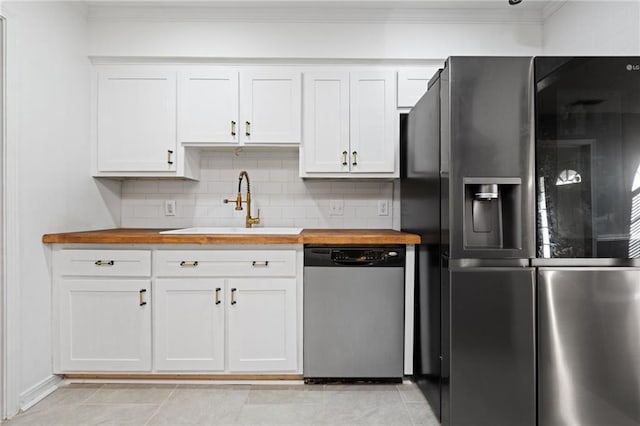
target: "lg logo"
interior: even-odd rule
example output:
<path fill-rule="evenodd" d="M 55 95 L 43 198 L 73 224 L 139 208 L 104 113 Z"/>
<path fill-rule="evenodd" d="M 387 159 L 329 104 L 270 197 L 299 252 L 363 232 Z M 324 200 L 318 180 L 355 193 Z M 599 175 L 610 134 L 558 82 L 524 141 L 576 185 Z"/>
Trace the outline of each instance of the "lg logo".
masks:
<path fill-rule="evenodd" d="M 640 71 L 640 65 L 628 64 L 626 67 L 627 71 Z"/>

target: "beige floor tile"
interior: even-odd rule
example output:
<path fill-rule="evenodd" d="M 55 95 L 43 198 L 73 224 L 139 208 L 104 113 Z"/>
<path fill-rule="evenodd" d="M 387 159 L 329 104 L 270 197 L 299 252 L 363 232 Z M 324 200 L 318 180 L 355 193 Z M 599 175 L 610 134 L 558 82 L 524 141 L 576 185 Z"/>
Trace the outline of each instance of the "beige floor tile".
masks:
<path fill-rule="evenodd" d="M 61 388 L 31 409 L 8 422 L 7 426 L 36 425 L 56 426 L 129 425 L 269 425 L 365 425 L 408 426 L 412 424 L 427 426 L 439 426 L 425 399 L 414 385 L 219 385 L 204 384 L 184 385 L 158 385 L 108 384 L 104 385 L 70 385 Z"/>
<path fill-rule="evenodd" d="M 412 421 L 403 402 L 398 402 L 386 404 L 358 403 L 349 404 L 344 401 L 338 404 L 326 404 L 324 409 L 323 424 L 330 425 L 373 425 L 396 426 L 408 426 L 412 425 Z"/>
<path fill-rule="evenodd" d="M 33 412 L 28 412 L 9 421 L 6 425 L 13 426 L 110 426 L 140 426 L 144 425 L 158 408 L 155 404 L 117 404 L 113 405 L 95 404 L 68 404 L 59 407 Z"/>
<path fill-rule="evenodd" d="M 428 404 L 429 403 L 418 403 L 408 402 L 404 404 L 414 425 L 427 426 L 439 426 L 439 422 L 432 411 Z"/>
<path fill-rule="evenodd" d="M 196 388 L 177 388 L 149 422 L 148 425 L 217 425 L 234 424 L 239 413 L 248 398 L 249 389 Z"/>
<path fill-rule="evenodd" d="M 296 425 L 313 425 L 322 424 L 323 412 L 322 404 L 253 404 L 243 406 L 236 420 L 236 424 L 241 425 L 271 425 L 275 426 Z"/>
<path fill-rule="evenodd" d="M 395 387 L 391 390 L 386 390 L 382 391 L 376 390 L 366 390 L 362 389 L 358 390 L 324 390 L 324 400 L 327 405 L 341 405 L 360 404 L 385 405 L 403 403 L 399 392 Z"/>
<path fill-rule="evenodd" d="M 176 385 L 166 385 L 160 384 L 156 385 L 140 384 L 106 384 L 99 389 L 86 401 L 87 403 L 102 404 L 160 404 L 165 401 L 176 387 Z"/>
<path fill-rule="evenodd" d="M 322 404 L 323 400 L 323 387 L 317 387 L 300 385 L 296 386 L 258 386 L 251 387 L 248 397 L 247 404 Z"/>
<path fill-rule="evenodd" d="M 408 402 L 421 402 L 425 403 L 426 399 L 423 394 L 420 390 L 417 385 L 412 383 L 410 384 L 406 384 L 398 385 L 397 387 L 403 401 Z"/>
<path fill-rule="evenodd" d="M 100 384 L 70 384 L 61 387 L 34 406 L 29 409 L 29 412 L 44 410 L 63 405 L 76 404 L 85 402 L 103 386 Z"/>

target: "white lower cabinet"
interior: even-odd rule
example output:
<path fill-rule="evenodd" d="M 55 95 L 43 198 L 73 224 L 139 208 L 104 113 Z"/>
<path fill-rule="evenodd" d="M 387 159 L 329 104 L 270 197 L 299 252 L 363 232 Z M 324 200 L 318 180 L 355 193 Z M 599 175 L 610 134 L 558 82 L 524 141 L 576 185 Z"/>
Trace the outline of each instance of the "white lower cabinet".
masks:
<path fill-rule="evenodd" d="M 229 370 L 233 372 L 284 371 L 293 371 L 297 370 L 296 313 L 296 279 L 262 278 L 264 279 L 232 279 L 228 281 L 230 300 L 228 306 L 228 338 Z"/>
<path fill-rule="evenodd" d="M 224 361 L 225 310 L 224 305 L 225 283 L 223 279 L 181 279 L 157 279 L 154 288 L 154 344 L 155 368 L 159 371 L 223 371 L 225 366 Z"/>
<path fill-rule="evenodd" d="M 136 279 L 64 279 L 59 282 L 59 345 L 60 350 L 59 369 L 63 372 L 85 372 L 132 371 L 143 372 L 151 370 L 151 308 L 147 302 L 150 298 L 150 280 Z"/>
<path fill-rule="evenodd" d="M 79 249 L 56 246 L 53 252 L 53 283 L 54 369 L 54 373 L 89 373 L 228 374 L 301 373 L 301 296 L 302 248 L 276 246 L 261 248 L 147 250 Z"/>

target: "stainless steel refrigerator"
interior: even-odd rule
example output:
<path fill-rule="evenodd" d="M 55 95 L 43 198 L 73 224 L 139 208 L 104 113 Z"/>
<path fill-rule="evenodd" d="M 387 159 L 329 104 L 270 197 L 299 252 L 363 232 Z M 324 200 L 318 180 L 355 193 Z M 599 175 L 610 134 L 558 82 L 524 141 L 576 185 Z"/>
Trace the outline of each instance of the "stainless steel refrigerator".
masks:
<path fill-rule="evenodd" d="M 423 235 L 423 244 L 418 248 L 414 369 L 416 380 L 444 425 L 640 425 L 640 192 L 640 58 L 549 58 L 451 57 L 431 81 L 427 92 L 408 117 L 402 174 L 402 229 Z"/>
<path fill-rule="evenodd" d="M 418 248 L 416 302 L 415 372 L 417 381 L 444 425 L 535 425 L 536 413 L 535 382 L 535 271 L 529 260 L 535 255 L 533 157 L 533 100 L 530 88 L 533 75 L 532 58 L 481 57 L 451 57 L 443 70 L 431 79 L 427 93 L 409 113 L 402 183 L 402 228 L 423 235 L 423 244 Z"/>
<path fill-rule="evenodd" d="M 594 425 L 623 426 L 640 425 L 640 241 L 640 57 L 546 58 L 535 58 L 537 246 L 537 258 L 531 262 L 537 268 L 539 425 Z"/>

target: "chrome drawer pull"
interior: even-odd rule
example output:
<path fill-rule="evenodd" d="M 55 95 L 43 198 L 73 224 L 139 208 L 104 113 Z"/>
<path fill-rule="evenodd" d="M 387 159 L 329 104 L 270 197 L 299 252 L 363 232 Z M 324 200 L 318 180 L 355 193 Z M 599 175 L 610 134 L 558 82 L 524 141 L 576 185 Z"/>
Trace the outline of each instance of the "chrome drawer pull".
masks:
<path fill-rule="evenodd" d="M 95 263 L 96 266 L 114 266 L 114 263 L 116 263 L 112 260 L 109 261 L 97 260 Z"/>
<path fill-rule="evenodd" d="M 198 261 L 193 261 L 189 262 L 185 261 L 181 261 L 180 264 L 181 267 L 197 267 L 198 265 Z"/>
<path fill-rule="evenodd" d="M 253 267 L 268 267 L 269 261 L 264 261 L 260 262 L 256 261 L 253 261 L 252 264 Z"/>
<path fill-rule="evenodd" d="M 348 164 L 347 159 L 348 152 L 347 151 L 343 151 L 342 154 L 342 165 L 345 166 Z"/>
<path fill-rule="evenodd" d="M 235 300 L 235 296 L 237 289 L 237 288 L 232 288 L 231 291 L 231 305 L 234 305 L 238 302 Z"/>
<path fill-rule="evenodd" d="M 219 294 L 221 290 L 221 288 L 216 288 L 215 291 L 215 304 L 217 305 L 221 303 L 221 301 L 219 299 Z"/>
<path fill-rule="evenodd" d="M 236 123 L 235 121 L 231 121 L 231 136 L 236 136 Z"/>
<path fill-rule="evenodd" d="M 145 301 L 144 300 L 144 294 L 145 294 L 147 290 L 145 289 L 141 289 L 139 292 L 139 306 L 144 306 L 148 303 Z"/>

